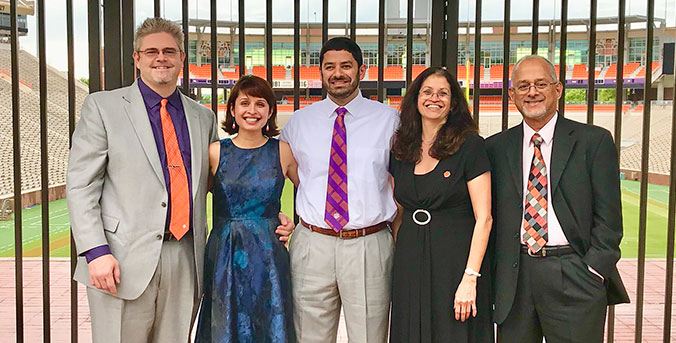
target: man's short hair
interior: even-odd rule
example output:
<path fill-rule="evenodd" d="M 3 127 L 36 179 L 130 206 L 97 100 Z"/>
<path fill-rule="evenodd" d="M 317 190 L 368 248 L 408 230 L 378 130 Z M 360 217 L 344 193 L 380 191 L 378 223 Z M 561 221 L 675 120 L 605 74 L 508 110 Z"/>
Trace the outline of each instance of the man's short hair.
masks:
<path fill-rule="evenodd" d="M 356 61 L 359 68 L 363 63 L 362 52 L 360 48 L 355 42 L 350 39 L 346 37 L 334 37 L 326 42 L 323 46 L 320 53 L 320 66 L 322 65 L 324 56 L 327 51 L 338 50 L 345 50 L 351 53 L 353 57 Z"/>
<path fill-rule="evenodd" d="M 145 36 L 156 33 L 167 33 L 173 36 L 181 52 L 183 52 L 184 33 L 179 25 L 171 21 L 161 18 L 148 18 L 138 27 L 135 33 L 134 44 L 134 50 L 139 52 L 141 41 Z"/>
<path fill-rule="evenodd" d="M 527 60 L 535 59 L 543 61 L 547 64 L 550 75 L 552 78 L 553 82 L 558 82 L 558 78 L 556 74 L 556 70 L 554 65 L 547 59 L 541 56 L 537 55 L 529 55 L 522 57 L 514 66 L 512 72 L 512 78 L 515 73 L 519 65 L 523 62 Z M 511 80 L 513 85 L 514 81 L 515 80 Z"/>

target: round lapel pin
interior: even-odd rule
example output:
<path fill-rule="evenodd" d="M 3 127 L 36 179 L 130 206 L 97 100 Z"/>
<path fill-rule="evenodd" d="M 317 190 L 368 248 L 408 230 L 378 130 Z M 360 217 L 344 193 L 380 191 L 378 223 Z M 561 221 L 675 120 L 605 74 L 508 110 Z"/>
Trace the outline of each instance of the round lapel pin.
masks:
<path fill-rule="evenodd" d="M 451 176 L 451 172 L 447 170 L 447 172 L 446 170 L 443 174 L 444 178 L 449 178 Z"/>

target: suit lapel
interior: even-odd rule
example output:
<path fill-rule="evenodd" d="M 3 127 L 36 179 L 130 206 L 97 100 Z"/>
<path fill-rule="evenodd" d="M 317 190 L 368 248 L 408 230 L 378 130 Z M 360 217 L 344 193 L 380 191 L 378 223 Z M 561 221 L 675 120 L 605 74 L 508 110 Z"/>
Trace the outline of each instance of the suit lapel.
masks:
<path fill-rule="evenodd" d="M 509 130 L 507 134 L 508 143 L 506 147 L 506 156 L 509 163 L 513 181 L 516 188 L 518 190 L 519 198 L 523 198 L 523 182 L 522 151 L 523 123 Z"/>
<path fill-rule="evenodd" d="M 555 127 L 552 150 L 550 174 L 552 184 L 550 188 L 552 194 L 555 193 L 563 172 L 576 141 L 575 131 L 569 124 L 568 119 L 559 116 Z"/>
<path fill-rule="evenodd" d="M 145 105 L 140 91 L 138 87 L 137 80 L 129 88 L 129 92 L 123 96 L 124 101 L 124 109 L 131 123 L 147 157 L 153 169 L 163 185 L 165 185 L 164 176 L 161 165 L 159 155 Z"/>
<path fill-rule="evenodd" d="M 202 143 L 200 121 L 198 116 L 199 110 L 193 106 L 197 106 L 194 102 L 190 101 L 181 93 L 181 98 L 186 119 L 190 138 L 191 157 L 192 177 L 191 175 L 192 183 L 192 196 L 195 197 L 197 192 L 200 179 L 200 175 L 202 166 Z"/>

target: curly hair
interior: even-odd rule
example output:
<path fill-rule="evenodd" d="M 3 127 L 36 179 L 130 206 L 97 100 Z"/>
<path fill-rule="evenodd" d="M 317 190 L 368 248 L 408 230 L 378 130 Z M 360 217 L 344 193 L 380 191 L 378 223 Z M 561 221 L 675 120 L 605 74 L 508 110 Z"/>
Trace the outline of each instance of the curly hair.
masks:
<path fill-rule="evenodd" d="M 467 102 L 463 96 L 462 91 L 455 77 L 444 68 L 440 67 L 430 67 L 423 71 L 412 83 L 407 90 L 400 108 L 400 124 L 392 138 L 392 153 L 397 159 L 407 162 L 419 162 L 422 157 L 422 122 L 421 115 L 418 109 L 418 96 L 423 83 L 429 76 L 436 75 L 444 77 L 450 85 L 451 97 L 450 109 L 445 122 L 439 130 L 429 152 L 430 156 L 440 160 L 449 157 L 458 151 L 460 147 L 464 142 L 467 136 L 478 133 L 478 129 L 470 114 Z"/>
<path fill-rule="evenodd" d="M 233 134 L 237 133 L 240 126 L 236 124 L 233 112 L 236 100 L 240 93 L 255 97 L 264 98 L 270 107 L 271 115 L 266 126 L 261 129 L 264 136 L 271 137 L 277 136 L 280 132 L 277 126 L 277 104 L 274 92 L 267 81 L 257 76 L 251 75 L 243 75 L 236 83 L 232 89 L 227 104 L 225 119 L 220 127 L 229 134 Z"/>

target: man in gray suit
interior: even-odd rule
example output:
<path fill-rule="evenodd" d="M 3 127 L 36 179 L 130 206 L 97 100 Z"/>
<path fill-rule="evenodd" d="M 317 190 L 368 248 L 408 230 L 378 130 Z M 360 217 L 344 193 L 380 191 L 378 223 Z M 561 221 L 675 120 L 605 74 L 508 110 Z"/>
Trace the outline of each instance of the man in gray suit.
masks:
<path fill-rule="evenodd" d="M 80 120 L 73 135 L 67 178 L 67 199 L 74 239 L 79 257 L 74 279 L 86 285 L 92 320 L 93 342 L 187 342 L 199 303 L 206 234 L 206 199 L 208 171 L 208 145 L 218 139 L 216 118 L 210 110 L 191 100 L 176 89 L 177 79 L 186 54 L 182 49 L 184 37 L 179 25 L 160 18 L 146 20 L 136 31 L 133 57 L 141 76 L 133 85 L 115 90 L 91 94 L 84 101 Z M 294 225 L 283 216 L 287 232 L 279 229 L 286 237 Z"/>

